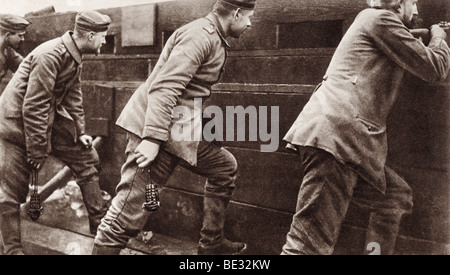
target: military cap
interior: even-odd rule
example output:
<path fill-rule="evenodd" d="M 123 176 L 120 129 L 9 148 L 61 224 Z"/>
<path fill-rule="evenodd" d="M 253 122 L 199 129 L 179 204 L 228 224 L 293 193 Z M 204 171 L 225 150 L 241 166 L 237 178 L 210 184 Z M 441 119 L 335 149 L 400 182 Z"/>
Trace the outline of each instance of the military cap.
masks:
<path fill-rule="evenodd" d="M 256 0 L 217 0 L 220 2 L 225 3 L 234 7 L 243 9 L 252 10 L 254 9 L 256 4 Z"/>
<path fill-rule="evenodd" d="M 103 32 L 108 30 L 109 25 L 111 22 L 110 16 L 104 15 L 96 11 L 85 11 L 83 12 L 78 13 L 75 19 L 75 24 L 76 28 L 82 30 L 86 31 L 99 32 Z"/>
<path fill-rule="evenodd" d="M 22 17 L 16 15 L 10 14 L 0 14 L 0 28 L 7 31 L 14 33 L 24 32 L 30 23 L 30 22 L 25 19 Z"/>

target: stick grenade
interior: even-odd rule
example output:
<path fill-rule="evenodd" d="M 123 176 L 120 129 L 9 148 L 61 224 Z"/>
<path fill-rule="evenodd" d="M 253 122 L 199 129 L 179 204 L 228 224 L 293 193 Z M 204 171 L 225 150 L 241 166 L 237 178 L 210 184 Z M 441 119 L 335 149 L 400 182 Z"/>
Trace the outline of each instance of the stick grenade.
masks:
<path fill-rule="evenodd" d="M 43 212 L 43 208 L 41 207 L 41 203 L 40 196 L 38 192 L 38 170 L 36 169 L 32 169 L 32 185 L 33 191 L 31 195 L 30 202 L 30 207 L 28 211 L 28 214 L 30 218 L 34 221 L 38 220 L 40 216 Z"/>

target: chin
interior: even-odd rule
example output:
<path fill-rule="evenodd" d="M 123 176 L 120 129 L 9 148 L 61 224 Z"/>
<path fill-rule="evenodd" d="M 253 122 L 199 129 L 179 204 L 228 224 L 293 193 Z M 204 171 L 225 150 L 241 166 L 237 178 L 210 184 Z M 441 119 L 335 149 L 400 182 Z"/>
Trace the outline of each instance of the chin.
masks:
<path fill-rule="evenodd" d="M 238 39 L 242 36 L 243 32 L 234 32 L 236 33 L 231 33 L 230 36 L 234 38 Z"/>
<path fill-rule="evenodd" d="M 98 50 L 94 50 L 90 53 L 96 55 L 97 56 L 101 53 L 99 48 Z"/>
<path fill-rule="evenodd" d="M 20 43 L 18 44 L 14 44 L 9 47 L 13 48 L 15 50 L 19 50 L 21 48 L 22 44 Z"/>
<path fill-rule="evenodd" d="M 408 27 L 413 28 L 421 28 L 423 23 L 423 21 L 419 16 L 415 15 L 414 15 L 409 23 L 410 26 Z"/>
<path fill-rule="evenodd" d="M 409 29 L 413 29 L 418 28 L 411 22 L 413 21 L 407 21 L 403 22 L 405 26 Z"/>

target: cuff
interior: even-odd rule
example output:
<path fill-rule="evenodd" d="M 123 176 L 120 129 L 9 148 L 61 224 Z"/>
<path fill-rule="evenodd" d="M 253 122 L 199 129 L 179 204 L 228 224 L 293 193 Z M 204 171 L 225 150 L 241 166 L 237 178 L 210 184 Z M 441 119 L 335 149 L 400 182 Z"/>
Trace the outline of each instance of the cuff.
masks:
<path fill-rule="evenodd" d="M 142 134 L 142 138 L 145 139 L 150 139 L 157 140 L 163 142 L 168 140 L 169 133 L 168 130 L 163 129 L 150 126 L 145 126 Z"/>

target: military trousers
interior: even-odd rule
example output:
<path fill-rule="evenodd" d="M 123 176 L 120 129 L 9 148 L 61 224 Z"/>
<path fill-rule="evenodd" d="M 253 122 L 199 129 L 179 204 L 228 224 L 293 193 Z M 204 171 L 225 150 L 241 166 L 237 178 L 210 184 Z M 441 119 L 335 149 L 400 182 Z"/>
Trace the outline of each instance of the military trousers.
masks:
<path fill-rule="evenodd" d="M 168 181 L 175 168 L 179 165 L 207 179 L 204 188 L 204 196 L 210 198 L 229 201 L 234 190 L 237 171 L 237 161 L 230 152 L 214 143 L 201 141 L 197 151 L 197 165 L 193 166 L 165 150 L 163 146 L 156 158 L 148 168 L 142 169 L 138 167 L 133 151 L 139 145 L 142 140 L 133 134 L 128 134 L 127 159 L 121 170 L 121 180 L 116 189 L 116 195 L 113 199 L 109 210 L 103 219 L 98 229 L 94 243 L 99 246 L 108 247 L 124 248 L 130 239 L 137 236 L 144 227 L 151 213 L 141 207 L 145 201 L 145 186 L 151 182 L 161 187 Z M 220 230 L 221 225 L 214 225 Z"/>
<path fill-rule="evenodd" d="M 366 182 L 355 172 L 345 165 L 337 161 L 332 154 L 317 148 L 298 146 L 298 150 L 304 171 L 304 175 L 298 196 L 296 210 L 281 254 L 324 255 L 332 254 L 340 232 L 341 227 L 351 202 L 371 212 L 369 231 L 375 231 L 379 234 L 369 234 L 366 236 L 379 236 L 387 241 L 372 240 L 380 243 L 381 252 L 390 251 L 385 254 L 392 253 L 396 236 L 399 229 L 401 217 L 405 214 L 411 213 L 413 204 L 412 199 L 412 190 L 406 182 L 390 168 L 385 167 L 387 188 L 385 194 L 377 190 Z"/>
<path fill-rule="evenodd" d="M 0 138 L 0 209 L 9 215 L 1 215 L 0 225 L 2 231 L 9 231 L 7 232 L 2 232 L 4 245 L 5 254 L 16 253 L 21 250 L 20 235 L 20 214 L 19 210 L 20 204 L 25 203 L 29 190 L 31 168 L 27 162 L 27 158 L 26 147 L 23 140 L 13 141 Z M 106 212 L 107 202 L 103 200 L 98 181 L 98 174 L 99 156 L 94 148 L 85 148 L 81 145 L 74 142 L 73 137 L 61 127 L 54 125 L 52 133 L 52 155 L 59 159 L 69 167 L 75 176 L 77 184 L 80 186 L 89 215 L 89 220 L 98 220 L 97 224 Z"/>
<path fill-rule="evenodd" d="M 28 194 L 31 170 L 31 168 L 27 162 L 26 146 L 21 142 L 17 143 L 9 140 L 0 139 L 0 175 L 1 179 L 0 188 L 4 190 L 11 201 L 18 204 L 24 203 Z M 59 159 L 70 168 L 74 175 L 78 185 L 82 185 L 90 181 L 92 177 L 98 175 L 99 157 L 97 151 L 93 148 L 84 148 L 81 144 L 75 143 L 69 133 L 55 125 L 52 132 L 52 150 L 51 155 Z"/>

